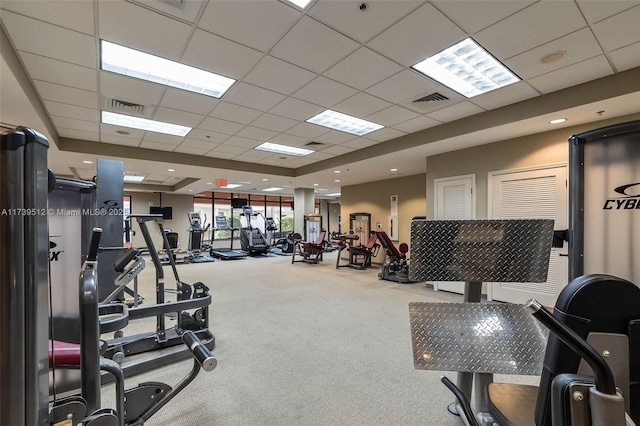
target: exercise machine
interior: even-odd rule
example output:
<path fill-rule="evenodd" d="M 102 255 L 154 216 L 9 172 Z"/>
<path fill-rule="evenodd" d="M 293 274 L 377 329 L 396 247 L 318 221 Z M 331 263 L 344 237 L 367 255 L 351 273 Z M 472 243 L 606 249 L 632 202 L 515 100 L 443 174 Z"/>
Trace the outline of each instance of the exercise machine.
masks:
<path fill-rule="evenodd" d="M 206 250 L 203 250 L 203 245 L 202 247 L 204 233 L 208 231 L 210 224 L 204 225 L 201 216 L 199 212 L 191 212 L 187 214 L 189 223 L 189 227 L 187 230 L 189 234 L 189 243 L 185 260 L 186 263 L 194 263 L 213 262 L 217 260 L 210 256 Z"/>
<path fill-rule="evenodd" d="M 215 227 L 213 228 L 214 238 L 212 244 L 215 240 L 215 232 L 230 232 L 230 248 L 212 247 L 210 251 L 211 256 L 224 260 L 242 259 L 246 257 L 246 253 L 241 251 L 235 250 L 233 248 L 234 236 L 234 232 L 239 230 L 229 225 L 227 218 L 223 215 L 217 215 L 215 218 Z"/>
<path fill-rule="evenodd" d="M 381 245 L 377 243 L 377 236 L 374 232 L 369 236 L 366 244 L 358 244 L 361 240 L 358 234 L 351 233 L 335 236 L 331 243 L 338 246 L 338 251 L 336 261 L 336 269 L 347 267 L 360 270 L 365 269 L 371 265 L 371 259 L 378 254 Z M 347 263 L 341 263 L 342 257 L 342 252 L 347 249 L 348 259 Z"/>
<path fill-rule="evenodd" d="M 244 219 L 246 225 L 240 228 L 240 238 L 242 250 L 250 256 L 267 254 L 270 247 L 265 235 L 262 230 L 252 225 L 252 220 L 257 219 L 261 214 L 253 212 L 252 206 L 243 206 L 240 216 L 241 220 Z"/>
<path fill-rule="evenodd" d="M 292 259 L 291 263 L 301 262 L 312 263 L 316 264 L 323 259 L 323 255 L 327 242 L 325 238 L 326 231 L 322 230 L 317 235 L 315 241 L 307 241 L 299 240 L 295 242 Z M 297 255 L 301 257 L 299 260 L 295 260 Z"/>
<path fill-rule="evenodd" d="M 303 236 L 306 241 L 318 241 L 318 235 L 324 230 L 322 226 L 322 215 L 316 214 L 307 214 L 303 216 Z"/>
<path fill-rule="evenodd" d="M 357 235 L 361 242 L 366 241 L 370 238 L 371 234 L 371 214 L 359 212 L 360 213 L 351 213 L 349 216 L 349 234 Z"/>
<path fill-rule="evenodd" d="M 385 231 L 377 231 L 376 234 L 378 242 L 380 243 L 384 251 L 384 256 L 382 266 L 382 270 L 378 275 L 379 279 L 397 282 L 400 283 L 411 283 L 415 281 L 409 280 L 409 259 L 407 258 L 408 246 L 406 243 L 401 243 L 397 249 Z"/>

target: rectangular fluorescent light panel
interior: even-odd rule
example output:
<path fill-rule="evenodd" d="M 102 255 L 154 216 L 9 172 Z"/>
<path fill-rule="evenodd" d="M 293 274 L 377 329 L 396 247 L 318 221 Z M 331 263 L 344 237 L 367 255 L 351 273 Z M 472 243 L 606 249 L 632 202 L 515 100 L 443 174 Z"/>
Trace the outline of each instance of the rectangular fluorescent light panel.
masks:
<path fill-rule="evenodd" d="M 479 45 L 472 38 L 467 38 L 459 43 L 412 66 L 415 69 L 466 97 L 470 98 L 520 81 L 520 79 Z"/>
<path fill-rule="evenodd" d="M 220 98 L 234 84 L 236 80 L 222 76 L 173 61 L 122 46 L 101 39 L 101 69 L 128 76 L 169 86 L 213 97 Z"/>
<path fill-rule="evenodd" d="M 232 189 L 237 188 L 242 186 L 242 184 L 228 184 L 223 188 Z"/>
<path fill-rule="evenodd" d="M 162 133 L 177 136 L 186 136 L 193 128 L 184 126 L 127 115 L 105 111 L 101 111 L 101 119 L 102 123 L 148 131 Z"/>
<path fill-rule="evenodd" d="M 337 193 L 325 194 L 328 196 L 341 196 L 341 193 L 339 192 Z"/>
<path fill-rule="evenodd" d="M 132 175 L 127 175 L 125 174 L 123 178 L 123 181 L 126 182 L 132 182 L 137 183 L 142 182 L 145 178 L 144 176 Z"/>
<path fill-rule="evenodd" d="M 277 144 L 269 142 L 265 142 L 253 149 L 283 154 L 297 156 L 304 156 L 312 153 L 316 151 L 306 149 Z"/>
<path fill-rule="evenodd" d="M 281 190 L 284 188 L 276 187 L 270 187 L 272 188 L 268 188 L 261 190 L 264 192 L 272 192 Z"/>
<path fill-rule="evenodd" d="M 384 126 L 355 117 L 344 114 L 333 110 L 328 109 L 323 112 L 305 121 L 319 125 L 333 129 L 361 136 L 379 129 L 383 128 Z"/>
<path fill-rule="evenodd" d="M 310 0 L 285 0 L 289 3 L 293 4 L 299 8 L 301 9 L 305 9 L 305 7 L 312 1 Z"/>

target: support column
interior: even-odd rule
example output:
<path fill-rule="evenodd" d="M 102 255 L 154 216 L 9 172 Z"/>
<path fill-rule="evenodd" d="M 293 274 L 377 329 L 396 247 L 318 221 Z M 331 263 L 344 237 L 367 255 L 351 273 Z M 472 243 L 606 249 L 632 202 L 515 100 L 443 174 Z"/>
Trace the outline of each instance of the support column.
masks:
<path fill-rule="evenodd" d="M 304 235 L 303 231 L 304 223 L 304 215 L 316 213 L 314 212 L 315 207 L 314 203 L 315 199 L 314 188 L 294 188 L 294 232 Z"/>

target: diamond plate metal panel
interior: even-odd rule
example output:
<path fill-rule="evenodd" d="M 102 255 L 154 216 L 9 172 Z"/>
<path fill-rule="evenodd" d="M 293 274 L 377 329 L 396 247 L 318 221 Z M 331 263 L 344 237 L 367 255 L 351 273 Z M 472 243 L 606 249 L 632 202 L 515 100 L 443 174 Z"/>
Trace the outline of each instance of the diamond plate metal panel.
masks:
<path fill-rule="evenodd" d="M 449 371 L 526 375 L 537 375 L 541 374 L 548 331 L 519 305 L 511 304 L 457 303 L 409 303 L 414 363 L 415 369 Z"/>
<path fill-rule="evenodd" d="M 416 281 L 456 281 L 479 282 L 546 282 L 553 234 L 554 220 L 532 219 L 530 220 L 413 220 L 411 226 L 411 246 L 410 279 Z"/>

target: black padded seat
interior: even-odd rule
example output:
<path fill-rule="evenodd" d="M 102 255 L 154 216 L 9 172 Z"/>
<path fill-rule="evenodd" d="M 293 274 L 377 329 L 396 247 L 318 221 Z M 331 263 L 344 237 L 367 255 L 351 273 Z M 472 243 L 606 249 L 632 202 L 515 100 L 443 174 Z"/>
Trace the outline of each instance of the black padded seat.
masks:
<path fill-rule="evenodd" d="M 517 384 L 501 383 L 490 383 L 486 389 L 489 408 L 489 412 L 495 421 L 499 424 L 505 426 L 535 426 L 534 416 L 538 391 L 538 386 Z"/>

